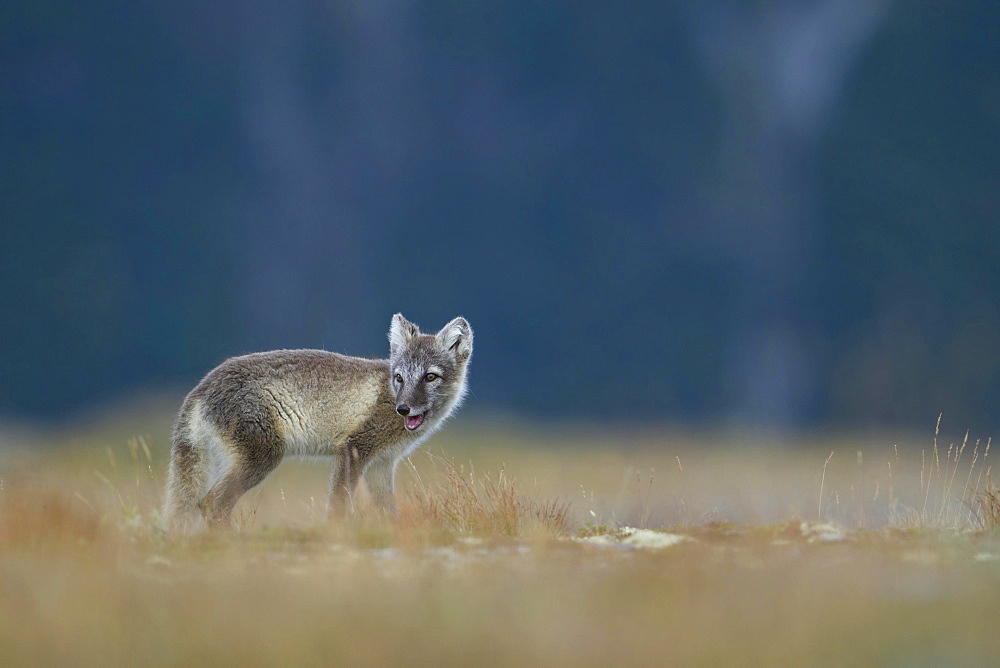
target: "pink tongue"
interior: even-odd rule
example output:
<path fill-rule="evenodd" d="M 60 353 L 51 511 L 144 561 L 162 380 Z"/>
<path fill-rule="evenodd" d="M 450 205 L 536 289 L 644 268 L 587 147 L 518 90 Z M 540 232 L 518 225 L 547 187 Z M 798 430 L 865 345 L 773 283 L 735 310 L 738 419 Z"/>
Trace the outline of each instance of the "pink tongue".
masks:
<path fill-rule="evenodd" d="M 423 420 L 423 414 L 413 416 L 407 416 L 405 419 L 405 425 L 408 430 L 413 430 L 420 426 Z"/>

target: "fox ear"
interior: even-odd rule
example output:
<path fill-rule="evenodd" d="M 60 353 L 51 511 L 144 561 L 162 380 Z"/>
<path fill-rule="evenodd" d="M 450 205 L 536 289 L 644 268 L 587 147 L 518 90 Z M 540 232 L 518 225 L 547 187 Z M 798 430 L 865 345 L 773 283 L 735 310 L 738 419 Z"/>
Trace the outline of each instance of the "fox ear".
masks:
<path fill-rule="evenodd" d="M 393 316 L 389 333 L 390 349 L 390 353 L 394 355 L 399 350 L 404 347 L 415 337 L 420 333 L 418 327 L 413 323 L 407 320 L 400 312 Z"/>
<path fill-rule="evenodd" d="M 452 351 L 458 359 L 463 360 L 468 358 L 472 351 L 473 334 L 469 323 L 462 317 L 457 317 L 444 326 L 436 336 L 436 341 L 439 347 L 447 351 Z"/>

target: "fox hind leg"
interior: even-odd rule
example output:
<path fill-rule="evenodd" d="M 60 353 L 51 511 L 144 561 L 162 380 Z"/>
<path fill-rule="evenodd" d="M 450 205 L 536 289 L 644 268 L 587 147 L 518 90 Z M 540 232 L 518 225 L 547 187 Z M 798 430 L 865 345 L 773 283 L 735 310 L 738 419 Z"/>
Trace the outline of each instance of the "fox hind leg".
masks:
<path fill-rule="evenodd" d="M 200 523 L 199 501 L 208 489 L 210 471 L 207 453 L 203 445 L 193 441 L 188 434 L 179 433 L 174 436 L 162 517 L 164 528 L 169 531 L 187 533 L 197 530 Z"/>
<path fill-rule="evenodd" d="M 233 433 L 234 447 L 228 448 L 232 453 L 225 471 L 198 504 L 206 520 L 210 527 L 224 527 L 230 524 L 232 511 L 238 501 L 245 493 L 265 480 L 277 467 L 284 455 L 284 448 L 280 438 L 274 430 L 262 429 L 260 423 L 254 423 L 248 426 L 239 423 Z"/>

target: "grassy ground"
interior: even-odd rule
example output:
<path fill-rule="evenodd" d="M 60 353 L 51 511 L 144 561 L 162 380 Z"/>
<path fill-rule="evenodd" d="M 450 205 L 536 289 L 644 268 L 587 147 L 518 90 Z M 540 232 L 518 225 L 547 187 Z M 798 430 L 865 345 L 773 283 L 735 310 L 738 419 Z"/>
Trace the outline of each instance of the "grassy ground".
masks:
<path fill-rule="evenodd" d="M 323 518 L 327 462 L 286 462 L 264 486 L 243 499 L 237 530 L 170 541 L 159 532 L 157 510 L 166 461 L 168 413 L 129 423 L 97 424 L 44 435 L 46 449 L 0 450 L 0 655 L 6 664 L 335 664 L 816 665 L 872 664 L 967 665 L 991 663 L 1000 648 L 1000 548 L 994 536 L 996 505 L 985 442 L 940 436 L 895 443 L 890 439 L 828 439 L 803 448 L 761 437 L 526 428 L 482 421 L 456 421 L 428 443 L 401 475 L 402 513 L 393 519 L 360 509 L 356 517 L 329 525 Z"/>

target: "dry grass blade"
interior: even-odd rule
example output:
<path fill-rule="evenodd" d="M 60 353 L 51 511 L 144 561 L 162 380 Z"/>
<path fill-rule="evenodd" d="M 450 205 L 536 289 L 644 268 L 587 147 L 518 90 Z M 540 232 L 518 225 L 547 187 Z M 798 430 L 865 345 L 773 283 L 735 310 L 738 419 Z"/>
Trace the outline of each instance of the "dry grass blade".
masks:
<path fill-rule="evenodd" d="M 979 524 L 981 530 L 991 532 L 996 531 L 1000 526 L 1000 489 L 996 485 L 991 483 L 984 488 L 977 491 L 974 497 L 974 512 Z"/>
<path fill-rule="evenodd" d="M 468 471 L 449 457 L 427 454 L 436 469 L 438 481 L 427 485 L 420 476 L 410 495 L 412 503 L 419 513 L 454 530 L 464 533 L 517 536 L 536 531 L 559 535 L 569 533 L 569 503 L 558 500 L 541 500 L 522 494 L 517 487 L 515 480 L 508 476 L 502 466 L 496 477 L 486 474 L 478 478 L 471 466 Z"/>
<path fill-rule="evenodd" d="M 822 508 L 823 506 L 823 499 L 824 489 L 827 467 L 834 455 L 832 450 L 830 454 L 826 459 L 823 466 L 823 470 L 821 480 L 817 516 L 817 520 L 822 522 L 823 518 Z"/>

